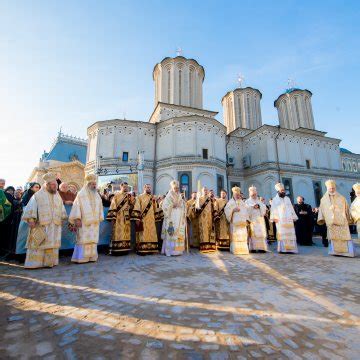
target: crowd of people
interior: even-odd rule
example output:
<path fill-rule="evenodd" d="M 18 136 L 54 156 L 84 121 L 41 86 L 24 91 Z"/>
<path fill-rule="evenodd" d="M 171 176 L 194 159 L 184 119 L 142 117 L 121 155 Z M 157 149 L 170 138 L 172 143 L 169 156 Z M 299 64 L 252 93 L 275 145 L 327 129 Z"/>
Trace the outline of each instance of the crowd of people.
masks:
<path fill-rule="evenodd" d="M 43 176 L 44 184 L 31 183 L 25 193 L 21 188 L 5 187 L 5 181 L 0 178 L 0 214 L 1 248 L 13 251 L 16 245 L 17 229 L 21 219 L 29 225 L 29 232 L 26 245 L 25 268 L 53 267 L 58 264 L 63 221 L 68 221 L 68 231 L 75 233 L 76 241 L 71 260 L 76 263 L 97 261 L 100 223 L 105 220 L 112 223 L 112 232 L 108 251 L 109 255 L 120 255 L 134 251 L 140 255 L 159 253 L 169 256 L 181 255 L 190 248 L 198 248 L 201 253 L 209 253 L 221 250 L 227 250 L 236 255 L 243 255 L 252 252 L 267 252 L 269 241 L 277 241 L 277 252 L 282 253 L 298 253 L 298 245 L 312 245 L 314 229 L 322 235 L 324 247 L 329 244 L 329 254 L 354 257 L 355 252 L 349 229 L 349 224 L 360 225 L 360 183 L 353 186 L 356 196 L 350 208 L 345 198 L 336 191 L 336 184 L 334 180 L 326 181 L 327 192 L 322 197 L 319 208 L 313 208 L 304 202 L 303 196 L 297 196 L 297 204 L 293 205 L 282 183 L 275 184 L 277 195 L 266 204 L 266 199 L 258 196 L 257 189 L 253 185 L 249 189 L 249 198 L 245 197 L 240 188 L 236 186 L 232 188 L 232 195 L 230 200 L 226 191 L 221 189 L 220 196 L 216 197 L 213 190 L 203 187 L 201 191 L 193 192 L 189 201 L 181 191 L 177 181 L 172 181 L 168 193 L 163 196 L 152 195 L 151 185 L 146 184 L 143 189 L 143 193 L 137 195 L 130 191 L 129 185 L 124 181 L 120 186 L 120 191 L 112 193 L 107 189 L 100 193 L 95 175 L 87 175 L 82 189 L 78 192 L 75 187 L 62 182 L 57 174 L 48 173 Z M 70 215 L 66 212 L 65 205 L 71 205 Z M 108 208 L 104 220 L 104 207 Z"/>

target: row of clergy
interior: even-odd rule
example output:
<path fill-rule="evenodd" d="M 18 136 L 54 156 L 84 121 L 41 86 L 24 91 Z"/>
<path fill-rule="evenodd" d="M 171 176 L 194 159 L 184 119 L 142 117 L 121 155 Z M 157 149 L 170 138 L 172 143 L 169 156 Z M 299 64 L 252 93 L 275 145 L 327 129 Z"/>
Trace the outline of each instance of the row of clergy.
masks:
<path fill-rule="evenodd" d="M 179 188 L 179 183 L 175 180 L 170 183 L 170 188 L 164 200 L 159 204 L 151 193 L 151 185 L 145 185 L 143 193 L 135 198 L 129 194 L 128 183 L 123 183 L 119 192 L 113 197 L 106 219 L 114 224 L 108 253 L 113 255 L 128 253 L 131 249 L 131 221 L 135 222 L 136 240 L 135 248 L 138 254 L 156 253 L 160 250 L 165 256 L 180 255 L 189 248 L 189 241 L 202 252 L 213 252 L 219 249 L 229 249 L 234 254 L 246 254 L 253 250 L 267 251 L 267 235 L 265 221 L 266 206 L 259 200 L 255 187 L 249 188 L 250 198 L 243 202 L 240 187 L 232 188 L 233 197 L 228 201 L 225 190 L 217 200 L 209 195 L 207 189 L 203 188 L 202 192 L 186 202 Z M 30 229 L 26 246 L 26 250 L 25 268 L 53 267 L 58 264 L 61 241 L 61 226 L 67 215 L 61 198 L 57 190 L 56 174 L 48 173 L 43 176 L 45 185 L 32 197 L 23 214 L 23 220 L 27 222 Z M 76 241 L 72 261 L 78 263 L 97 261 L 98 257 L 97 248 L 99 237 L 99 224 L 104 220 L 102 200 L 97 191 L 96 175 L 86 175 L 84 187 L 80 190 L 73 204 L 69 217 L 69 231 L 76 232 Z M 349 256 L 354 256 L 354 247 L 349 230 L 350 213 L 345 198 L 336 192 L 336 183 L 330 179 L 326 184 L 328 190 L 321 201 L 318 219 L 319 224 L 326 222 L 330 244 L 330 254 Z M 284 186 L 280 183 L 275 186 L 278 193 L 273 199 L 271 208 L 270 221 L 276 223 L 278 251 L 282 253 L 298 253 L 294 225 L 297 218 L 290 200 L 285 194 Z M 355 184 L 354 188 L 358 197 L 352 205 L 352 215 L 355 222 L 359 225 L 359 210 L 360 184 Z"/>

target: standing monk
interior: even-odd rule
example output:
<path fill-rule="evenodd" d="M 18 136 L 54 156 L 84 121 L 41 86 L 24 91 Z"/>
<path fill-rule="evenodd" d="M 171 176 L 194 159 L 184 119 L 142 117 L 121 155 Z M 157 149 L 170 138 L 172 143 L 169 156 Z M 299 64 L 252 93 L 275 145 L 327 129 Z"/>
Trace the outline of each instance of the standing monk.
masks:
<path fill-rule="evenodd" d="M 158 252 L 158 242 L 156 224 L 156 215 L 158 211 L 157 207 L 156 198 L 152 195 L 151 190 L 151 184 L 145 184 L 143 194 L 139 195 L 136 199 L 131 218 L 136 221 L 136 252 L 141 255 Z"/>
<path fill-rule="evenodd" d="M 191 199 L 189 199 L 186 203 L 186 211 L 188 222 L 188 237 L 190 242 L 190 246 L 192 247 L 199 248 L 199 226 L 198 217 L 196 213 L 196 207 L 195 209 L 196 201 L 196 197 L 197 193 L 195 192 L 194 191 L 191 195 Z"/>
<path fill-rule="evenodd" d="M 311 206 L 305 203 L 304 202 L 304 198 L 301 196 L 297 196 L 297 204 L 294 205 L 294 209 L 297 216 L 298 216 L 298 220 L 296 222 L 295 227 L 297 242 L 300 245 L 310 246 L 314 243 L 312 242 L 313 228 L 313 212 Z"/>
<path fill-rule="evenodd" d="M 110 207 L 107 216 L 106 220 L 112 221 L 113 225 L 112 237 L 110 242 L 109 255 L 117 255 L 127 253 L 131 250 L 131 229 L 130 216 L 133 205 L 133 201 L 131 198 L 131 194 L 127 191 L 129 190 L 127 182 L 123 182 L 121 185 L 120 191 L 113 196 Z"/>
<path fill-rule="evenodd" d="M 250 251 L 268 251 L 267 242 L 267 230 L 264 216 L 265 217 L 267 209 L 265 204 L 259 199 L 257 195 L 257 188 L 253 186 L 249 188 L 249 198 L 244 202 L 248 207 L 249 218 L 250 222 L 249 247 Z"/>
<path fill-rule="evenodd" d="M 209 252 L 216 252 L 216 245 L 215 232 L 214 225 L 215 205 L 209 195 L 208 189 L 205 186 L 202 190 L 202 194 L 196 201 L 196 212 L 198 217 L 199 225 L 199 234 L 200 252 L 206 253 Z"/>
<path fill-rule="evenodd" d="M 248 241 L 248 235 L 247 226 L 249 218 L 248 213 L 247 207 L 245 203 L 242 199 L 241 189 L 236 186 L 232 188 L 233 198 L 227 203 L 225 207 L 225 211 L 226 217 L 230 224 L 230 252 L 236 255 L 244 255 L 249 254 Z"/>
<path fill-rule="evenodd" d="M 337 255 L 351 257 L 355 256 L 354 246 L 350 236 L 349 225 L 350 220 L 349 207 L 345 198 L 336 191 L 336 184 L 334 180 L 327 180 L 325 183 L 327 190 L 320 202 L 318 217 L 318 224 L 323 225 L 325 222 L 327 226 L 327 233 L 329 242 L 329 255 Z"/>
<path fill-rule="evenodd" d="M 62 221 L 67 218 L 66 211 L 61 198 L 57 191 L 57 187 L 56 174 L 52 173 L 47 173 L 42 177 L 45 183 L 39 191 L 34 194 L 25 208 L 22 219 L 27 222 L 30 228 L 26 246 L 27 248 L 25 263 L 25 268 L 32 268 L 51 267 L 58 265 L 59 255 L 59 249 L 61 245 L 61 235 Z"/>
<path fill-rule="evenodd" d="M 100 224 L 104 219 L 102 200 L 97 191 L 96 175 L 90 174 L 85 177 L 85 184 L 82 189 L 78 192 L 73 204 L 69 217 L 69 223 L 76 226 L 77 230 L 76 241 L 73 254 L 71 261 L 77 263 L 95 262 L 98 258 L 97 246 L 99 239 L 99 230 Z"/>
<path fill-rule="evenodd" d="M 353 189 L 355 192 L 356 197 L 352 203 L 350 208 L 351 216 L 353 220 L 354 223 L 357 227 L 358 238 L 360 238 L 360 183 L 357 183 L 353 185 Z"/>
<path fill-rule="evenodd" d="M 285 188 L 282 183 L 279 183 L 274 186 L 278 193 L 272 200 L 270 221 L 276 223 L 276 235 L 278 242 L 278 253 L 298 253 L 298 251 L 295 232 L 294 223 L 298 218 L 295 212 L 292 204 L 290 200 L 286 195 Z"/>
<path fill-rule="evenodd" d="M 216 198 L 217 208 L 217 220 L 215 225 L 216 227 L 216 238 L 217 248 L 221 250 L 230 250 L 230 242 L 229 223 L 226 217 L 225 212 L 225 207 L 227 203 L 227 193 L 225 190 L 221 190 L 220 194 L 220 198 Z"/>

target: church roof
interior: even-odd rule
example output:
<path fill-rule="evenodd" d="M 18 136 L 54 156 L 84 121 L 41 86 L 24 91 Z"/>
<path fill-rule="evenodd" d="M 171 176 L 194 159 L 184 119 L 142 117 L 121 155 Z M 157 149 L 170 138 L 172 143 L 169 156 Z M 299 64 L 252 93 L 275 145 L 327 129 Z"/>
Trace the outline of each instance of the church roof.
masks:
<path fill-rule="evenodd" d="M 200 66 L 204 74 L 204 80 L 205 78 L 205 70 L 203 66 L 198 63 L 198 61 L 192 58 L 185 58 L 184 56 L 180 55 L 179 55 L 175 57 L 167 57 L 163 58 L 160 62 L 155 65 L 153 69 L 153 75 L 157 65 L 158 65 L 165 61 L 165 60 L 174 59 L 180 58 L 180 59 L 193 61 L 194 62 L 199 66 Z"/>
<path fill-rule="evenodd" d="M 350 154 L 354 154 L 352 152 L 345 148 L 341 148 L 340 146 L 340 152 Z"/>
<path fill-rule="evenodd" d="M 293 88 L 286 89 L 284 93 L 280 94 L 276 100 L 274 102 L 274 107 L 276 107 L 276 104 L 277 102 L 280 98 L 281 97 L 286 94 L 289 94 L 296 91 L 304 91 L 308 92 L 312 97 L 312 93 L 311 91 L 307 89 L 303 89 L 292 87 Z"/>
<path fill-rule="evenodd" d="M 262 94 L 258 89 L 251 87 L 248 86 L 244 88 L 236 88 L 233 90 L 229 91 L 222 97 L 221 102 L 222 102 L 225 97 L 232 92 L 238 91 L 240 90 L 244 90 L 248 89 L 256 91 L 260 94 L 260 99 L 262 98 Z"/>
<path fill-rule="evenodd" d="M 83 139 L 63 134 L 60 131 L 52 145 L 50 151 L 44 153 L 41 160 L 43 161 L 54 160 L 64 162 L 70 162 L 76 160 L 84 164 L 86 163 L 87 141 Z"/>

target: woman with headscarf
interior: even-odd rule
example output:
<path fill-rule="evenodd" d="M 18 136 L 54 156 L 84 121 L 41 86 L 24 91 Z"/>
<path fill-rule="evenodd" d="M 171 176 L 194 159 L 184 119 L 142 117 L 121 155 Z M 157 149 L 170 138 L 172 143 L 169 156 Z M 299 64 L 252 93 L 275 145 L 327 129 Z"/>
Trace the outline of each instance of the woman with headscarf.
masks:
<path fill-rule="evenodd" d="M 161 205 L 163 211 L 164 217 L 162 232 L 163 245 L 161 253 L 167 256 L 178 255 L 182 255 L 185 249 L 186 233 L 186 206 L 179 189 L 179 183 L 174 180 L 170 184 L 170 189 Z"/>
<path fill-rule="evenodd" d="M 22 204 L 24 208 L 28 203 L 33 195 L 38 191 L 40 190 L 40 184 L 36 182 L 31 182 L 29 185 L 29 186 L 28 190 L 25 191 L 22 197 Z"/>

